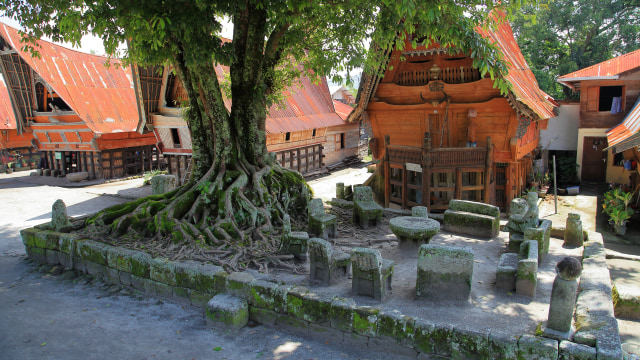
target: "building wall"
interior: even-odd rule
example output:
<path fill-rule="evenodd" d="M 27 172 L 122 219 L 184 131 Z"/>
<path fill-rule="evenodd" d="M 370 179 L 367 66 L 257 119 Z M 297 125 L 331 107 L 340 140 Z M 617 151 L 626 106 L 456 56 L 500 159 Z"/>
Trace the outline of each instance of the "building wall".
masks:
<path fill-rule="evenodd" d="M 549 119 L 547 130 L 540 130 L 540 144 L 543 149 L 549 150 L 572 151 L 576 151 L 578 144 L 578 133 L 580 113 L 580 105 L 577 103 L 573 104 L 562 104 L 558 109 L 559 116 Z"/>
<path fill-rule="evenodd" d="M 607 154 L 606 181 L 625 184 L 629 183 L 629 171 L 624 170 L 625 167 L 614 164 L 614 156 L 609 148 L 606 152 Z M 584 137 L 606 137 L 606 131 L 609 129 L 602 128 L 600 129 L 579 129 L 577 143 L 577 154 L 576 161 L 579 166 L 577 173 L 579 178 L 582 179 L 583 163 L 583 155 Z"/>

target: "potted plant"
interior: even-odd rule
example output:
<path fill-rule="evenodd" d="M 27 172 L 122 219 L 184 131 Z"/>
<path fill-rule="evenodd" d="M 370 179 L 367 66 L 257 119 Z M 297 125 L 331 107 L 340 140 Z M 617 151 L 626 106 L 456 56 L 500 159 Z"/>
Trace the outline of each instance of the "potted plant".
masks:
<path fill-rule="evenodd" d="M 609 222 L 613 229 L 615 234 L 620 235 L 624 235 L 626 231 L 626 227 L 627 221 L 633 213 L 633 210 L 629 206 L 633 197 L 636 192 L 626 192 L 618 188 L 605 192 L 603 202 L 603 213 L 609 216 Z"/>
<path fill-rule="evenodd" d="M 620 207 L 613 209 L 609 215 L 613 221 L 614 233 L 617 235 L 624 235 L 626 231 L 626 227 L 627 221 L 631 216 L 629 209 L 625 209 Z"/>

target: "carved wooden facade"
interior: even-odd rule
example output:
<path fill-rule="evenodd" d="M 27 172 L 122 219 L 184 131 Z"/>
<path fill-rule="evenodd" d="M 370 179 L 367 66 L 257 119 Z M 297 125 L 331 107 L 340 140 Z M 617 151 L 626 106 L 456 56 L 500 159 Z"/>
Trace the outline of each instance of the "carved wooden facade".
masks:
<path fill-rule="evenodd" d="M 395 50 L 389 54 L 389 60 L 383 77 L 364 75 L 360 86 L 357 107 L 349 120 L 360 119 L 370 125 L 372 141 L 370 145 L 374 158 L 381 160 L 385 181 L 384 196 L 386 206 L 408 208 L 418 205 L 428 206 L 430 210 L 445 210 L 450 199 L 463 199 L 494 204 L 506 209 L 513 198 L 518 196 L 525 188 L 526 176 L 531 166 L 531 154 L 538 145 L 539 131 L 553 115 L 553 106 L 539 89 L 516 44 L 508 24 L 503 24 L 499 34 L 489 33 L 491 40 L 497 43 L 510 62 L 507 80 L 513 87 L 504 97 L 494 86 L 492 79 L 483 77 L 473 65 L 473 59 L 466 53 L 437 45 L 412 49 L 409 37 L 405 46 L 406 51 Z"/>

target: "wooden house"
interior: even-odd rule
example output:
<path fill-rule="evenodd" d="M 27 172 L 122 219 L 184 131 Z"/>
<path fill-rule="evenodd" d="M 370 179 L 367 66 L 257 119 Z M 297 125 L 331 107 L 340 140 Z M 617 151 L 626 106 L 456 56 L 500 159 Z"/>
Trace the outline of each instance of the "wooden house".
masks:
<path fill-rule="evenodd" d="M 37 160 L 37 154 L 34 154 L 32 143 L 33 136 L 29 128 L 18 127 L 14 111 L 5 82 L 0 74 L 0 167 L 5 166 L 10 162 L 15 162 L 19 156 L 26 162 L 30 163 Z"/>
<path fill-rule="evenodd" d="M 581 93 L 580 94 L 577 160 L 579 177 L 584 181 L 611 182 L 634 185 L 638 183 L 638 169 L 625 169 L 625 161 L 639 161 L 638 148 L 640 141 L 640 50 L 631 52 L 560 77 L 556 81 Z"/>
<path fill-rule="evenodd" d="M 340 87 L 331 93 L 331 95 L 332 99 L 342 103 L 350 105 L 355 104 L 355 98 L 348 89 L 344 86 L 340 86 Z"/>
<path fill-rule="evenodd" d="M 365 73 L 360 84 L 356 107 L 349 120 L 362 120 L 370 133 L 370 147 L 375 159 L 381 160 L 376 174 L 385 180 L 373 182 L 379 199 L 383 198 L 386 207 L 408 208 L 418 205 L 425 205 L 431 210 L 441 211 L 447 208 L 450 199 L 462 199 L 495 204 L 506 210 L 513 198 L 519 196 L 526 186 L 527 175 L 531 167 L 531 154 L 538 147 L 539 132 L 554 115 L 554 106 L 540 89 L 534 76 L 521 53 L 508 23 L 503 23 L 493 31 L 479 31 L 498 47 L 506 62 L 509 72 L 504 78 L 512 87 L 504 97 L 490 78 L 481 76 L 470 55 L 450 47 L 444 48 L 437 44 L 412 48 L 409 36 L 403 50 L 391 51 L 382 77 Z"/>
<path fill-rule="evenodd" d="M 79 52 L 39 39 L 36 48 L 40 57 L 33 57 L 31 53 L 23 48 L 18 30 L 0 23 L 0 70 L 4 76 L 15 112 L 17 127 L 23 131 L 32 133 L 35 146 L 47 160 L 48 167 L 63 175 L 69 172 L 87 171 L 90 178 L 112 178 L 141 173 L 157 166 L 156 145 L 157 141 L 153 133 L 142 134 L 138 131 L 143 117 L 137 106 L 135 93 L 138 89 L 134 87 L 134 74 L 130 67 L 122 67 L 117 60 L 111 59 L 111 65 L 107 67 L 108 58 Z"/>
<path fill-rule="evenodd" d="M 282 166 L 298 171 L 304 175 L 321 170 L 326 166 L 331 165 L 358 154 L 359 138 L 359 124 L 346 122 L 336 111 L 325 78 L 316 84 L 308 78 L 303 76 L 297 84 L 285 90 L 285 103 L 271 106 L 268 112 L 265 126 L 267 147 L 268 151 L 274 153 Z M 192 147 L 189 129 L 182 117 L 181 105 L 188 99 L 179 79 L 168 68 L 161 71 L 140 68 L 141 100 L 145 105 L 147 115 L 147 128 L 153 129 L 160 142 L 160 147 L 163 157 L 167 160 L 169 172 L 177 175 L 180 181 L 184 182 L 190 173 Z M 217 65 L 216 70 L 218 77 L 222 80 L 229 68 Z M 230 109 L 231 99 L 225 99 L 225 105 Z"/>

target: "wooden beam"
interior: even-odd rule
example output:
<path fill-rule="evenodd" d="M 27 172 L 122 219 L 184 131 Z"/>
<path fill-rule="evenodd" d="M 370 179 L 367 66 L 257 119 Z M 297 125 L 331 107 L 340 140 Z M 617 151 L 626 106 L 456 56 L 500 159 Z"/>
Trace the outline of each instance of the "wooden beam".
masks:
<path fill-rule="evenodd" d="M 462 169 L 460 168 L 456 168 L 456 175 L 455 194 L 455 199 L 461 199 L 462 197 Z"/>

